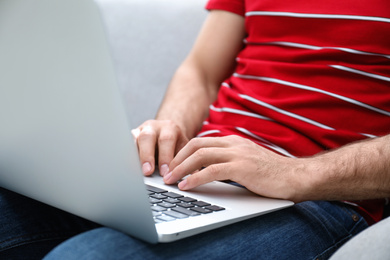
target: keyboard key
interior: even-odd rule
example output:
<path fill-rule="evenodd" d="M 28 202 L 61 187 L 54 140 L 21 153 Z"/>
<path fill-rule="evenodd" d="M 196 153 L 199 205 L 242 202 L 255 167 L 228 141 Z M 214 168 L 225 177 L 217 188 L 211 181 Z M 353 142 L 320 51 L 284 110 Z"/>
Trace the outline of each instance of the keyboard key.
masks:
<path fill-rule="evenodd" d="M 149 200 L 151 204 L 156 204 L 162 202 L 162 200 L 151 197 L 149 197 Z"/>
<path fill-rule="evenodd" d="M 199 207 L 203 207 L 211 205 L 212 204 L 202 201 L 195 201 L 197 202 L 193 202 L 191 203 Z"/>
<path fill-rule="evenodd" d="M 156 199 L 164 199 L 168 197 L 161 194 L 154 194 L 149 196 Z"/>
<path fill-rule="evenodd" d="M 170 203 L 175 204 L 180 203 L 180 201 L 174 198 L 166 198 L 168 199 L 164 199 L 164 201 Z"/>
<path fill-rule="evenodd" d="M 171 209 L 172 211 L 176 211 L 189 216 L 196 216 L 200 215 L 200 214 L 194 211 L 189 210 L 185 208 L 180 207 L 176 207 Z"/>
<path fill-rule="evenodd" d="M 176 207 L 176 205 L 171 203 L 165 202 L 163 202 L 156 205 L 166 208 L 169 208 Z"/>
<path fill-rule="evenodd" d="M 184 197 L 182 195 L 172 192 L 168 192 L 164 193 L 165 196 L 173 198 L 177 198 Z"/>
<path fill-rule="evenodd" d="M 200 207 L 193 207 L 195 208 L 191 208 L 190 210 L 203 214 L 207 214 L 213 212 L 212 210 L 211 212 L 211 210 Z"/>
<path fill-rule="evenodd" d="M 156 211 L 152 211 L 153 216 L 155 217 L 160 215 L 163 213 Z"/>
<path fill-rule="evenodd" d="M 219 206 L 213 205 L 211 206 L 207 206 L 204 208 L 214 211 L 218 211 L 225 210 L 225 208 Z"/>
<path fill-rule="evenodd" d="M 183 214 L 181 213 L 176 211 L 170 210 L 171 211 L 167 211 L 163 213 L 165 214 L 172 217 L 179 219 L 187 218 L 188 216 L 189 215 Z"/>
<path fill-rule="evenodd" d="M 183 202 L 175 204 L 180 207 L 187 208 L 195 207 L 194 206 L 194 205 L 189 203 Z"/>
<path fill-rule="evenodd" d="M 161 211 L 166 211 L 167 209 L 167 208 L 159 206 L 155 205 L 157 206 L 151 206 L 151 209 L 154 211 L 160 212 Z"/>
<path fill-rule="evenodd" d="M 197 200 L 190 197 L 180 197 L 182 198 L 177 198 L 180 200 L 184 202 L 192 202 L 197 201 Z"/>
<path fill-rule="evenodd" d="M 150 185 L 146 185 L 146 189 L 149 191 L 153 192 L 154 193 L 162 193 L 167 192 L 167 190 L 161 189 Z"/>
<path fill-rule="evenodd" d="M 176 219 L 176 218 L 166 215 L 160 215 L 162 216 L 158 216 L 156 219 L 168 222 L 169 221 L 177 220 Z"/>

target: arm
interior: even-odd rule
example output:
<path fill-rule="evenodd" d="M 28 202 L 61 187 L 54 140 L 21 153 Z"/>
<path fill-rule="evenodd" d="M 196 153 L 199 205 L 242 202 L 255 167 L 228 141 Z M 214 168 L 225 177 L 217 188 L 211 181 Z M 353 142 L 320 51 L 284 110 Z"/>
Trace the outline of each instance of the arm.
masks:
<path fill-rule="evenodd" d="M 238 182 L 257 194 L 269 197 L 287 199 L 297 202 L 308 200 L 352 200 L 369 199 L 390 197 L 390 134 L 383 137 L 354 143 L 316 156 L 304 158 L 286 158 L 259 146 L 251 141 L 235 136 L 216 138 L 197 138 L 190 141 L 175 157 L 170 166 L 173 171 L 166 175 L 164 179 L 166 183 L 175 183 L 190 172 L 195 172 L 179 184 L 179 188 L 187 190 L 211 181 L 228 179 Z M 207 167 L 199 171 L 195 171 L 205 166 Z"/>
<path fill-rule="evenodd" d="M 156 118 L 158 120 L 171 120 L 175 122 L 184 130 L 187 137 L 190 138 L 194 136 L 199 129 L 203 121 L 207 115 L 209 105 L 215 100 L 220 85 L 233 71 L 235 63 L 235 59 L 238 52 L 242 47 L 242 41 L 244 37 L 244 18 L 240 16 L 224 11 L 215 10 L 210 12 L 209 16 L 204 25 L 190 53 L 173 77 L 162 104 Z"/>
<path fill-rule="evenodd" d="M 359 142 L 347 145 L 339 149 L 307 159 L 307 168 L 304 170 L 312 173 L 311 183 L 306 192 L 306 197 L 311 199 L 344 200 L 351 200 L 370 199 L 390 197 L 390 135 L 382 137 Z"/>
<path fill-rule="evenodd" d="M 207 115 L 209 106 L 215 99 L 221 82 L 232 72 L 235 62 L 235 58 L 242 45 L 242 41 L 244 37 L 244 18 L 233 13 L 217 11 L 211 11 L 190 53 L 173 77 L 155 120 L 148 121 L 137 128 L 136 134 L 141 162 L 143 166 L 143 171 L 147 176 L 154 172 L 156 143 L 159 154 L 158 162 L 162 175 L 168 171 L 167 167 L 177 151 L 185 145 L 189 139 L 195 135 Z"/>

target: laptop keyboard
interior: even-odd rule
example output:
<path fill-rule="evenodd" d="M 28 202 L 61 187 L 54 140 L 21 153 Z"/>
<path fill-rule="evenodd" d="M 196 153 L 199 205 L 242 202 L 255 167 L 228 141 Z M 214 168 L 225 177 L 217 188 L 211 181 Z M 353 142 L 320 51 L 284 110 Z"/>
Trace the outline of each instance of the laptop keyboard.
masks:
<path fill-rule="evenodd" d="M 225 208 L 202 201 L 200 201 L 190 197 L 183 196 L 179 194 L 155 187 L 150 185 L 146 185 L 148 192 L 155 223 L 159 223 L 164 222 L 191 217 L 199 216 L 203 214 L 209 214 L 214 212 L 219 211 L 225 210 Z"/>

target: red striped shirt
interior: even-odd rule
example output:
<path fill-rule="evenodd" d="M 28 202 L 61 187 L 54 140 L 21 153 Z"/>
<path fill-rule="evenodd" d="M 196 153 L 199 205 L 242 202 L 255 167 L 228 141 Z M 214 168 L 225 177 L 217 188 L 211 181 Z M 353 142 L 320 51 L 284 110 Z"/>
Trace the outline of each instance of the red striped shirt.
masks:
<path fill-rule="evenodd" d="M 354 141 L 390 134 L 390 36 L 390 6 L 386 0 L 339 1 L 333 0 L 320 1 L 288 0 L 281 2 L 270 0 L 210 0 L 205 8 L 224 10 L 245 16 L 245 25 L 247 36 L 244 41 L 245 46 L 237 57 L 237 64 L 234 74 L 222 84 L 217 100 L 210 108 L 210 114 L 198 136 L 218 136 L 234 134 L 248 138 L 272 150 L 289 157 L 309 156 L 325 150 L 336 148 Z M 381 207 L 369 210 L 374 221 L 380 220 Z"/>

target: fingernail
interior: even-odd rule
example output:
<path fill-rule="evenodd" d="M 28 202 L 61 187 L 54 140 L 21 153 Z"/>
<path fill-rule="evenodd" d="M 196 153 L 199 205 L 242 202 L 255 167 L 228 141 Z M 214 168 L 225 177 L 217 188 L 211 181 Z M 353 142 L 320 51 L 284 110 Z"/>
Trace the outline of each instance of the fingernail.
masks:
<path fill-rule="evenodd" d="M 160 172 L 161 176 L 166 176 L 164 175 L 168 174 L 169 170 L 169 168 L 167 164 L 163 164 L 160 168 Z"/>
<path fill-rule="evenodd" d="M 146 174 L 150 172 L 152 168 L 150 163 L 148 162 L 147 162 L 142 165 L 142 170 L 144 174 Z"/>
<path fill-rule="evenodd" d="M 187 180 L 185 179 L 179 183 L 178 186 L 179 189 L 184 190 L 186 188 L 187 184 Z"/>

